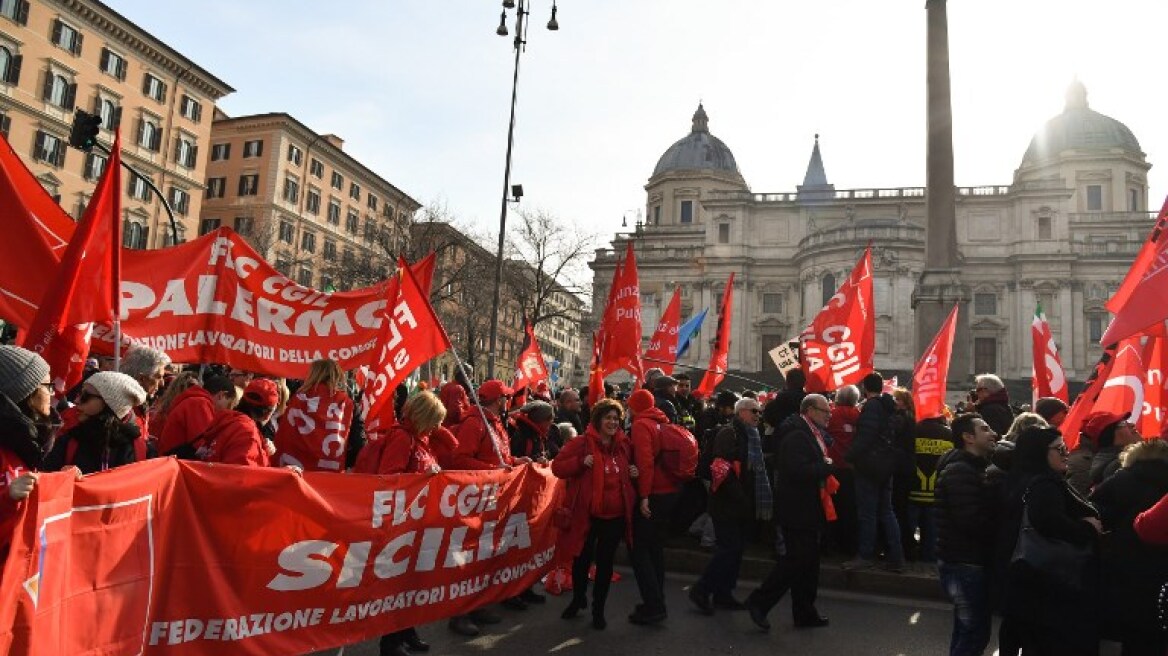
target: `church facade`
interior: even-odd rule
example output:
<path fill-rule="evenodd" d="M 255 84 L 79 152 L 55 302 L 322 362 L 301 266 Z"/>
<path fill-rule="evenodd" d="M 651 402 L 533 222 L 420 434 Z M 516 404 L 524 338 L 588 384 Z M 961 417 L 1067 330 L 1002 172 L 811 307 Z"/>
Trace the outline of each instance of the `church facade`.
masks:
<path fill-rule="evenodd" d="M 633 239 L 640 278 L 644 340 L 648 340 L 675 287 L 681 290 L 683 319 L 706 307 L 711 313 L 681 364 L 705 368 L 713 341 L 720 298 L 729 273 L 735 272 L 729 369 L 749 378 L 776 385 L 779 375 L 767 352 L 799 334 L 840 285 L 868 243 L 872 242 L 876 325 L 876 368 L 906 378 L 924 345 L 914 343 L 913 292 L 924 265 L 926 211 L 924 187 L 841 190 L 829 182 L 816 138 L 803 184 L 788 193 L 754 193 L 740 174 L 730 149 L 710 132 L 706 111 L 699 104 L 690 133 L 664 152 L 646 186 L 645 218 L 632 232 L 616 234 L 610 248 L 598 250 L 594 262 L 594 320 L 600 319 L 617 258 Z M 952 379 L 990 371 L 1027 388 L 1031 367 L 1030 323 L 1039 302 L 1047 316 L 1070 381 L 1083 379 L 1100 355 L 1099 339 L 1110 317 L 1102 305 L 1118 286 L 1151 227 L 1155 215 L 1148 207 L 1147 172 L 1151 167 L 1132 132 L 1120 122 L 1089 109 L 1085 87 L 1077 81 L 1068 90 L 1066 108 L 1033 137 L 1010 184 L 959 188 L 956 207 L 958 247 L 965 299 L 960 320 L 968 326 L 969 341 L 954 346 L 968 351 L 969 372 L 949 372 Z M 730 387 L 758 387 L 749 383 L 727 379 Z"/>

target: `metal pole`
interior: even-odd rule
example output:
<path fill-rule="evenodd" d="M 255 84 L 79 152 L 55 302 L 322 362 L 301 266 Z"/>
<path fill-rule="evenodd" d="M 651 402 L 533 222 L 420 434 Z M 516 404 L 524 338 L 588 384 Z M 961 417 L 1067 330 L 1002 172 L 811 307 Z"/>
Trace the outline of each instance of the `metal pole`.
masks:
<path fill-rule="evenodd" d="M 672 363 L 667 360 L 646 357 L 642 356 L 642 360 L 658 363 L 672 364 L 676 367 L 684 367 L 688 369 L 696 371 L 709 372 L 714 371 L 710 369 L 684 364 L 677 362 Z M 767 388 L 773 387 L 765 382 L 752 379 L 742 376 L 725 372 L 714 372 L 720 373 L 726 377 L 738 379 Z"/>
<path fill-rule="evenodd" d="M 173 239 L 173 245 L 179 244 L 179 236 L 177 228 L 177 223 L 173 212 L 167 200 L 161 190 L 147 177 L 129 165 L 124 160 L 120 160 L 122 166 L 128 170 L 135 176 L 143 181 L 158 197 L 169 218 Z M 108 155 L 112 154 L 109 148 L 102 144 L 95 141 L 94 146 L 104 152 Z"/>
<path fill-rule="evenodd" d="M 488 378 L 494 378 L 501 291 L 506 226 L 514 134 L 517 93 L 517 84 L 519 73 L 520 55 L 522 51 L 523 41 L 524 18 L 527 13 L 524 0 L 519 0 L 517 4 L 516 33 L 514 42 L 515 58 L 504 176 L 499 227 L 491 321 L 489 336 Z"/>
<path fill-rule="evenodd" d="M 120 371 L 121 350 L 122 342 L 122 338 L 120 326 L 120 320 L 114 320 L 113 324 L 115 344 L 114 345 L 114 371 Z"/>
<path fill-rule="evenodd" d="M 485 410 L 482 406 L 476 390 L 472 384 L 468 384 L 468 392 L 474 404 L 477 408 L 487 430 L 490 434 L 492 438 L 492 447 L 500 463 L 505 466 L 505 461 L 498 445 L 498 437 L 486 416 Z M 465 365 L 452 345 L 449 349 L 465 379 L 468 383 L 472 380 L 468 374 Z"/>

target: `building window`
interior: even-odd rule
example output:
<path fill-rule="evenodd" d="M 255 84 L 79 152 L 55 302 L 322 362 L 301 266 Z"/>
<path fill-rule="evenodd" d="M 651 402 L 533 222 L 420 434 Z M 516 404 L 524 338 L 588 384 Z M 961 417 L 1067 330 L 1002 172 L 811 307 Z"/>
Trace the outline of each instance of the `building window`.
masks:
<path fill-rule="evenodd" d="M 996 298 L 996 293 L 974 293 L 974 314 L 981 316 L 997 315 Z M 978 369 L 978 371 L 993 371 L 986 369 Z"/>
<path fill-rule="evenodd" d="M 345 247 L 342 253 L 342 262 L 346 265 L 351 265 L 354 259 L 354 254 L 351 248 Z"/>
<path fill-rule="evenodd" d="M 180 114 L 184 117 L 196 123 L 200 122 L 201 118 L 201 103 L 188 95 L 184 94 L 181 99 L 180 106 Z"/>
<path fill-rule="evenodd" d="M 287 160 L 297 166 L 301 165 L 302 161 L 303 151 L 298 147 L 296 145 L 290 144 L 288 148 Z"/>
<path fill-rule="evenodd" d="M 77 85 L 70 82 L 62 75 L 47 71 L 41 99 L 64 110 L 70 110 L 74 108 Z"/>
<path fill-rule="evenodd" d="M 167 85 L 160 79 L 149 73 L 144 74 L 143 86 L 142 90 L 143 94 L 161 103 L 165 102 L 167 91 Z"/>
<path fill-rule="evenodd" d="M 12 20 L 21 25 L 27 25 L 28 16 L 30 4 L 27 0 L 0 0 L 0 14 Z"/>
<path fill-rule="evenodd" d="M 189 206 L 190 194 L 185 190 L 175 187 L 171 187 L 169 201 L 173 211 L 181 215 L 186 215 L 189 211 Z"/>
<path fill-rule="evenodd" d="M 826 273 L 821 280 L 821 305 L 826 306 L 831 299 L 835 294 L 837 290 L 836 279 L 833 273 Z"/>
<path fill-rule="evenodd" d="M 86 156 L 84 172 L 84 176 L 86 180 L 94 181 L 100 178 L 104 171 L 108 160 L 105 156 L 90 151 Z"/>
<path fill-rule="evenodd" d="M 1052 239 L 1052 219 L 1048 216 L 1042 216 L 1038 218 L 1038 239 L 1043 240 L 1048 240 Z"/>
<path fill-rule="evenodd" d="M 998 371 L 997 350 L 998 352 L 998 342 L 997 338 L 991 337 L 976 337 L 974 340 L 974 370 L 980 372 L 993 372 Z"/>
<path fill-rule="evenodd" d="M 355 210 L 350 210 L 346 219 L 346 230 L 353 234 L 357 234 L 359 226 L 359 213 Z"/>
<path fill-rule="evenodd" d="M 214 177 L 207 179 L 207 191 L 206 196 L 211 199 L 218 198 L 223 198 L 225 195 L 225 187 L 226 177 Z"/>
<path fill-rule="evenodd" d="M 5 113 L 0 111 L 0 132 L 6 139 L 10 138 L 10 134 L 11 118 Z"/>
<path fill-rule="evenodd" d="M 336 257 L 336 241 L 329 239 L 324 241 L 323 252 L 323 256 L 326 261 L 335 261 Z"/>
<path fill-rule="evenodd" d="M 377 211 L 378 207 L 379 200 L 377 196 L 373 194 L 369 194 L 367 198 L 367 206 L 371 209 Z"/>
<path fill-rule="evenodd" d="M 161 140 L 162 132 L 155 120 L 147 117 L 142 117 L 138 123 L 137 137 L 134 142 L 141 147 L 154 152 L 159 152 L 161 145 Z"/>
<path fill-rule="evenodd" d="M 1088 331 L 1088 340 L 1089 344 L 1098 344 L 1102 338 L 1104 327 L 1104 318 L 1099 315 L 1092 315 L 1087 317 Z"/>
<path fill-rule="evenodd" d="M 6 47 L 0 46 L 0 78 L 6 83 L 12 85 L 18 85 L 23 56 L 15 54 L 11 50 Z"/>
<path fill-rule="evenodd" d="M 686 200 L 681 202 L 680 213 L 680 223 L 693 223 L 693 200 Z"/>
<path fill-rule="evenodd" d="M 1088 185 L 1086 189 L 1087 195 L 1087 211 L 1102 211 L 1102 185 Z"/>
<path fill-rule="evenodd" d="M 56 18 L 53 22 L 53 30 L 51 40 L 53 44 L 70 52 L 74 55 L 80 55 L 83 41 L 83 35 L 75 28 L 67 24 Z"/>
<path fill-rule="evenodd" d="M 722 223 L 718 225 L 718 243 L 723 244 L 728 244 L 730 241 L 730 225 L 727 223 Z"/>
<path fill-rule="evenodd" d="M 304 287 L 311 287 L 313 277 L 313 273 L 311 269 L 303 267 L 298 271 L 297 282 Z"/>
<path fill-rule="evenodd" d="M 783 314 L 785 310 L 784 295 L 781 293 L 763 293 L 762 298 L 763 314 Z"/>
<path fill-rule="evenodd" d="M 254 227 L 254 221 L 252 217 L 235 217 L 233 224 L 236 232 L 242 235 L 251 235 Z"/>
<path fill-rule="evenodd" d="M 239 196 L 253 196 L 258 194 L 258 174 L 252 174 L 248 175 L 241 175 L 239 180 L 238 193 Z"/>
<path fill-rule="evenodd" d="M 331 176 L 331 185 L 334 189 L 339 190 L 343 190 L 343 176 L 338 172 L 334 171 Z"/>
<path fill-rule="evenodd" d="M 202 236 L 219 229 L 221 225 L 221 219 L 215 218 L 205 218 L 200 221 L 199 235 Z"/>
<path fill-rule="evenodd" d="M 341 204 L 339 200 L 332 198 L 329 204 L 327 216 L 328 223 L 335 225 L 339 225 L 340 221 L 341 208 Z"/>
<path fill-rule="evenodd" d="M 148 199 L 150 190 L 144 179 L 136 174 L 131 174 L 127 192 L 130 197 L 136 200 L 144 201 Z"/>
<path fill-rule="evenodd" d="M 1140 210 L 1140 194 L 1138 189 L 1129 189 L 1128 208 L 1132 213 Z"/>
<path fill-rule="evenodd" d="M 349 195 L 351 199 L 359 201 L 361 196 L 361 186 L 353 181 L 350 185 Z"/>
<path fill-rule="evenodd" d="M 319 179 L 323 177 L 324 166 L 322 162 L 315 158 L 310 159 L 310 175 Z"/>
<path fill-rule="evenodd" d="M 114 77 L 120 81 L 124 81 L 126 77 L 126 59 L 119 54 L 112 51 L 108 48 L 103 48 L 101 54 L 99 66 L 102 72 Z"/>
<path fill-rule="evenodd" d="M 60 138 L 52 134 L 42 131 L 37 131 L 34 146 L 33 160 L 44 162 L 58 167 L 63 166 L 65 154 L 65 142 Z"/>
<path fill-rule="evenodd" d="M 289 244 L 294 244 L 294 225 L 290 222 L 281 220 L 279 227 L 279 240 Z"/>
<path fill-rule="evenodd" d="M 321 199 L 319 190 L 312 188 L 308 190 L 306 201 L 306 211 L 311 214 L 315 215 L 319 215 L 320 203 Z"/>
<path fill-rule="evenodd" d="M 371 220 L 366 220 L 364 228 L 364 240 L 367 242 L 372 242 L 376 240 L 377 234 L 377 225 Z"/>
<path fill-rule="evenodd" d="M 124 228 L 123 247 L 142 250 L 147 248 L 147 228 L 141 224 L 136 222 L 129 222 Z"/>
<path fill-rule="evenodd" d="M 315 253 L 315 233 L 309 232 L 302 232 L 301 247 L 302 250 L 309 253 Z"/>
<path fill-rule="evenodd" d="M 243 149 L 243 158 L 248 158 L 259 157 L 262 155 L 263 147 L 263 140 L 252 140 L 244 142 Z"/>
<path fill-rule="evenodd" d="M 290 278 L 290 262 L 284 257 L 278 257 L 275 264 L 275 268 L 282 274 L 286 277 Z"/>
<path fill-rule="evenodd" d="M 222 143 L 218 144 L 212 144 L 211 161 L 218 161 L 230 159 L 231 143 Z"/>
<path fill-rule="evenodd" d="M 292 177 L 286 177 L 283 192 L 283 196 L 284 200 L 290 203 L 295 203 L 298 201 L 299 193 L 299 181 Z"/>
<path fill-rule="evenodd" d="M 198 147 L 191 138 L 183 137 L 176 138 L 175 153 L 175 162 L 191 170 L 196 166 Z"/>
<path fill-rule="evenodd" d="M 654 225 L 660 225 L 661 209 L 661 205 L 657 205 L 652 208 L 652 219 Z"/>
<path fill-rule="evenodd" d="M 113 100 L 106 98 L 99 98 L 97 102 L 96 113 L 100 116 L 102 129 L 111 131 L 120 123 L 121 115 L 121 109 Z"/>

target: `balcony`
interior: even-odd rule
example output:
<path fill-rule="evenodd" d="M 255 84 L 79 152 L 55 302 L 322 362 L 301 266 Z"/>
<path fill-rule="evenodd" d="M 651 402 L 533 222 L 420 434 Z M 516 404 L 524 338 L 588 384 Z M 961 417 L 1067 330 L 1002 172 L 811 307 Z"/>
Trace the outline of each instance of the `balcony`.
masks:
<path fill-rule="evenodd" d="M 844 243 L 865 243 L 869 241 L 884 244 L 891 242 L 906 242 L 923 245 L 925 238 L 925 228 L 914 224 L 889 222 L 860 222 L 853 224 L 840 225 L 805 236 L 799 243 L 799 252 Z"/>
<path fill-rule="evenodd" d="M 1097 224 L 1134 222 L 1145 223 L 1151 223 L 1157 216 L 1156 212 L 1141 211 L 1113 212 L 1107 212 L 1068 213 L 1069 223 L 1074 224 Z"/>

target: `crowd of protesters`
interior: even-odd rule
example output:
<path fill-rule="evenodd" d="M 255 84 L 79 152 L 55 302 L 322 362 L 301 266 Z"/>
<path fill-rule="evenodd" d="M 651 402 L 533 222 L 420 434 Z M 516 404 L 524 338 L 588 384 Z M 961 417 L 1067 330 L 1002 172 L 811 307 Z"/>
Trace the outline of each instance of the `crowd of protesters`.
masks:
<path fill-rule="evenodd" d="M 666 546 L 671 534 L 688 531 L 713 550 L 704 571 L 688 588 L 688 599 L 701 614 L 743 610 L 760 629 L 770 630 L 768 614 L 789 591 L 795 628 L 816 628 L 830 624 L 816 606 L 821 555 L 840 555 L 846 570 L 882 569 L 901 574 L 914 562 L 935 568 L 954 609 L 950 654 L 983 654 L 991 639 L 994 614 L 999 615 L 998 654 L 1098 654 L 1101 639 L 1122 643 L 1124 656 L 1165 654 L 1164 605 L 1168 584 L 1168 444 L 1159 436 L 1139 436 L 1126 415 L 1100 412 L 1087 416 L 1073 452 L 1058 429 L 1069 408 L 1058 399 L 1039 399 L 1031 412 L 1016 412 L 1000 378 L 980 374 L 968 402 L 938 417 L 918 417 L 907 389 L 888 389 L 877 372 L 830 395 L 805 393 L 802 372 L 791 371 L 782 390 L 772 394 L 720 392 L 707 400 L 694 395 L 689 377 L 648 370 L 642 387 L 619 394 L 609 385 L 590 407 L 587 390 L 512 389 L 500 380 L 448 382 L 433 392 L 399 389 L 394 401 L 397 424 L 367 436 L 358 411 L 360 393 L 336 361 L 312 362 L 301 382 L 273 379 L 222 366 L 175 368 L 164 352 L 131 347 L 115 372 L 108 360 L 88 362 L 84 381 L 72 390 L 56 391 L 43 358 L 22 348 L 0 345 L 0 536 L 10 536 L 17 506 L 34 490 L 38 473 L 72 468 L 80 476 L 159 456 L 258 467 L 378 474 L 507 469 L 534 462 L 564 481 L 563 506 L 555 509 L 560 565 L 571 574 L 571 596 L 560 617 L 569 621 L 588 610 L 595 630 L 605 630 L 614 560 L 622 542 L 627 546 L 640 600 L 626 618 L 639 626 L 667 622 Z M 762 545 L 774 558 L 774 568 L 757 589 L 738 597 L 738 574 L 748 544 Z M 430 649 L 415 629 L 383 636 L 381 654 L 398 656 Z M 503 618 L 494 610 L 482 608 L 449 621 L 450 630 L 469 637 Z M 689 470 L 679 469 L 669 450 L 692 434 L 694 455 Z M 545 596 L 530 588 L 502 605 L 515 611 L 546 602 Z"/>

